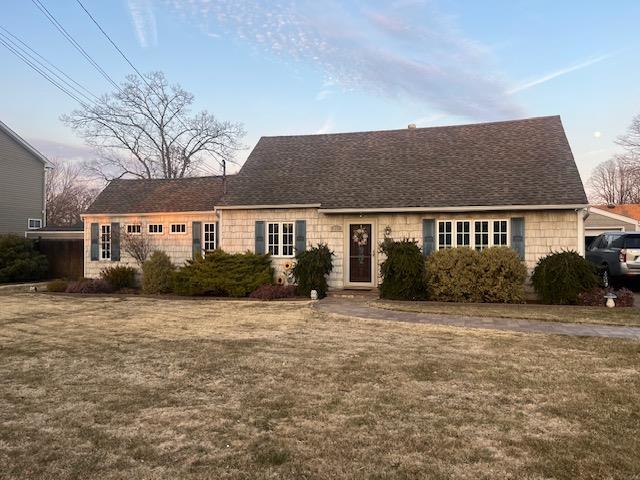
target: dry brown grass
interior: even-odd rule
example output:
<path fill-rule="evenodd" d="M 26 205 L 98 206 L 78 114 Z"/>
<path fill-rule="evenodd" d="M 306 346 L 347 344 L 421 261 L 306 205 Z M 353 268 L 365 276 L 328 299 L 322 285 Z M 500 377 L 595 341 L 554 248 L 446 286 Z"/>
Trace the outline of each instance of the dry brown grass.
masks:
<path fill-rule="evenodd" d="M 505 333 L 349 319 L 321 315 L 305 303 L 223 302 L 142 298 L 78 297 L 24 294 L 0 297 L 0 478 L 209 478 L 213 479 L 320 478 L 412 478 L 519 479 L 634 478 L 640 468 L 640 342 Z"/>
<path fill-rule="evenodd" d="M 510 318 L 558 322 L 633 326 L 640 326 L 640 308 L 614 308 L 559 305 L 523 304 L 457 303 L 439 302 L 415 302 L 380 300 L 371 302 L 372 306 L 385 309 L 432 314 L 457 315 L 475 317 Z"/>

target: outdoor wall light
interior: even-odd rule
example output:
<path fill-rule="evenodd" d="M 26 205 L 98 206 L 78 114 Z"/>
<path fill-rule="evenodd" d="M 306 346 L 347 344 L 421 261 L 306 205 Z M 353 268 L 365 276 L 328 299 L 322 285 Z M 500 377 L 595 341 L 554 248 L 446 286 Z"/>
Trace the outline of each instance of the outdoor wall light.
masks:
<path fill-rule="evenodd" d="M 392 230 L 390 226 L 388 225 L 387 225 L 384 230 L 384 235 L 385 237 L 389 237 L 391 234 Z"/>

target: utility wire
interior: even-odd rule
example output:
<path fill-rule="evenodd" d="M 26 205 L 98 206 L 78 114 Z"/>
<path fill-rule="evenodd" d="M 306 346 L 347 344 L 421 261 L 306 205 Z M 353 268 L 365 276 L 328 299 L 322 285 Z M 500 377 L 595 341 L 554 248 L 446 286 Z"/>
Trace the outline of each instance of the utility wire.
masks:
<path fill-rule="evenodd" d="M 44 6 L 40 0 L 32 0 L 32 2 L 45 16 L 50 22 L 72 46 L 81 53 L 84 58 L 112 85 L 118 90 L 122 91 L 120 87 L 106 71 L 100 66 L 59 22 L 51 12 Z"/>
<path fill-rule="evenodd" d="M 76 95 L 84 99 L 86 102 L 91 103 L 95 101 L 99 101 L 98 97 L 72 78 L 62 70 L 49 61 L 23 41 L 4 27 L 0 26 L 0 37 L 32 62 L 38 65 L 40 69 L 46 70 L 48 74 L 57 78 L 57 82 L 60 82 L 65 85 L 65 88 L 70 89 Z"/>

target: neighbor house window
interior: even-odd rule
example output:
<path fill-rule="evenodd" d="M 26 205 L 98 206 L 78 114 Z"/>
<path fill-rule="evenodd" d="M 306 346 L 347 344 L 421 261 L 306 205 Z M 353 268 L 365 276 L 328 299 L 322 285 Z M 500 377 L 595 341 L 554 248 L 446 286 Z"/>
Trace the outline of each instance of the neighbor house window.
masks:
<path fill-rule="evenodd" d="M 508 222 L 505 220 L 497 220 L 493 222 L 493 246 L 507 246 L 508 242 L 507 228 Z"/>
<path fill-rule="evenodd" d="M 489 246 L 489 221 L 474 221 L 475 241 L 475 250 L 483 250 Z"/>
<path fill-rule="evenodd" d="M 452 229 L 453 221 L 438 221 L 438 248 L 440 249 L 453 248 L 453 238 Z"/>
<path fill-rule="evenodd" d="M 111 224 L 100 225 L 100 260 L 111 260 Z"/>
<path fill-rule="evenodd" d="M 202 226 L 204 227 L 203 233 L 204 231 L 203 246 L 205 251 L 211 251 L 216 249 L 216 223 L 206 223 Z"/>
<path fill-rule="evenodd" d="M 267 223 L 267 245 L 269 253 L 274 256 L 294 256 L 294 223 L 283 222 L 285 223 Z"/>
<path fill-rule="evenodd" d="M 42 227 L 42 221 L 41 219 L 29 218 L 28 221 L 28 229 L 38 229 Z"/>
<path fill-rule="evenodd" d="M 127 224 L 126 227 L 126 232 L 127 234 L 136 235 L 141 234 L 141 225 L 139 224 Z"/>
<path fill-rule="evenodd" d="M 148 227 L 148 233 L 151 234 L 162 234 L 163 232 L 163 225 L 161 224 L 149 224 Z"/>
<path fill-rule="evenodd" d="M 470 236 L 470 221 L 456 221 L 456 246 L 461 247 L 469 247 L 471 239 Z"/>
<path fill-rule="evenodd" d="M 185 234 L 186 232 L 186 224 L 182 223 L 183 224 L 171 224 L 170 227 L 170 233 L 173 234 Z"/>

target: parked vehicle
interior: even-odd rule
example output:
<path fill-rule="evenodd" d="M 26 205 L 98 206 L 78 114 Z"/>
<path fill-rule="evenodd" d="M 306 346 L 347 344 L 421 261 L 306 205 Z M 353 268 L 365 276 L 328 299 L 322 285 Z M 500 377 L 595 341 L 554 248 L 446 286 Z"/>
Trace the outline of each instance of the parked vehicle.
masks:
<path fill-rule="evenodd" d="M 612 281 L 616 279 L 640 279 L 640 233 L 608 232 L 600 235 L 593 240 L 586 252 L 586 256 L 587 260 L 597 267 L 602 279 L 603 287 L 609 287 Z"/>

